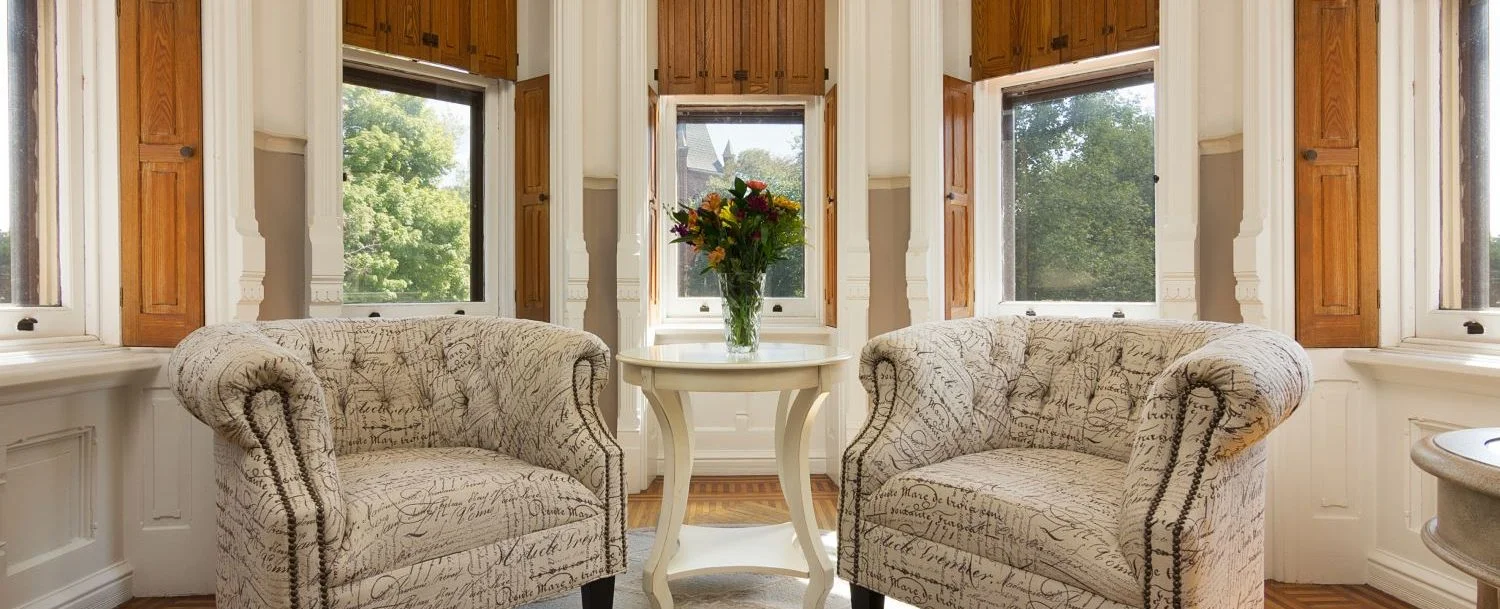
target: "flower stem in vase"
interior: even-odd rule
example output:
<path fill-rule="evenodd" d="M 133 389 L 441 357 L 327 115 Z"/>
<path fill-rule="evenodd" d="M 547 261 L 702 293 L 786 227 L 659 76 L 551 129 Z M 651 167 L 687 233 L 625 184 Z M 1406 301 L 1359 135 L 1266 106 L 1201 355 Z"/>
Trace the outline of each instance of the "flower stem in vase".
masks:
<path fill-rule="evenodd" d="M 756 351 L 759 345 L 760 314 L 762 310 L 765 274 L 761 273 L 719 273 L 726 344 L 729 353 L 750 353 Z"/>

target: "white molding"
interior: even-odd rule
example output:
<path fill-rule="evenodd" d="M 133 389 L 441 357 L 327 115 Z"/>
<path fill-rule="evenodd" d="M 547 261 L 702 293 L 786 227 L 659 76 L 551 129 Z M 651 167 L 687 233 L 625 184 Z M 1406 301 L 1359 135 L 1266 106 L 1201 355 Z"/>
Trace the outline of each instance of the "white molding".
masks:
<path fill-rule="evenodd" d="M 1244 137 L 1242 132 L 1230 135 L 1219 137 L 1200 139 L 1199 144 L 1199 154 L 1205 156 L 1234 153 L 1242 151 L 1244 147 Z"/>
<path fill-rule="evenodd" d="M 307 139 L 304 137 L 257 130 L 254 134 L 254 145 L 256 149 L 271 152 L 302 155 L 306 154 Z"/>
<path fill-rule="evenodd" d="M 1199 0 L 1163 0 L 1160 14 L 1161 45 L 1156 65 L 1157 109 L 1157 165 L 1161 178 L 1157 191 L 1157 257 L 1158 297 L 1161 318 L 1196 320 L 1199 314 L 1196 292 L 1199 188 L 1198 111 Z"/>
<path fill-rule="evenodd" d="M 1293 125 L 1293 3 L 1288 0 L 1244 3 L 1244 164 L 1244 208 L 1238 237 L 1234 241 L 1234 267 L 1237 297 L 1244 322 L 1270 328 L 1290 335 L 1294 334 L 1294 289 L 1295 273 L 1293 253 L 1294 175 L 1290 154 L 1294 149 Z"/>
<path fill-rule="evenodd" d="M 1475 605 L 1476 589 L 1472 581 L 1463 581 L 1414 562 L 1385 550 L 1376 550 L 1369 555 L 1368 564 L 1370 585 L 1421 609 L 1472 609 Z"/>
<path fill-rule="evenodd" d="M 77 349 L 59 349 L 51 353 L 35 353 L 24 356 L 9 356 L 0 360 L 0 407 L 106 388 L 146 384 L 154 377 L 158 369 L 165 363 L 168 350 L 134 349 L 99 345 Z"/>
<path fill-rule="evenodd" d="M 650 226 L 645 203 L 649 195 L 651 144 L 648 117 L 649 106 L 646 91 L 649 84 L 648 50 L 649 0 L 620 0 L 618 25 L 619 47 L 618 117 L 619 177 L 608 186 L 617 189 L 618 215 L 618 237 L 616 245 L 617 346 L 621 350 L 645 347 L 651 341 L 650 304 L 646 289 L 649 278 L 649 232 L 659 228 Z M 655 476 L 654 461 L 649 459 L 646 406 L 640 387 L 618 382 L 617 436 L 626 455 L 626 485 L 629 492 L 643 490 Z"/>
<path fill-rule="evenodd" d="M 869 51 L 869 3 L 864 0 L 838 0 L 838 61 L 839 87 L 837 116 L 839 121 L 837 153 L 839 206 L 837 281 L 838 285 L 838 340 L 843 349 L 857 354 L 869 338 L 870 283 L 871 277 L 869 231 L 868 129 Z M 842 373 L 842 381 L 825 411 L 830 421 L 824 449 L 838 456 L 864 423 L 867 403 L 858 376 L 858 366 L 846 365 Z M 827 470 L 831 478 L 839 480 L 841 460 L 828 459 Z"/>
<path fill-rule="evenodd" d="M 617 190 L 620 179 L 612 177 L 583 176 L 583 188 L 586 190 Z M 643 117 L 646 111 L 642 110 Z M 620 91 L 623 93 L 623 86 Z M 623 116 L 623 107 L 621 113 Z"/>
<path fill-rule="evenodd" d="M 16 609 L 114 609 L 132 598 L 131 583 L 133 568 L 127 561 L 120 561 L 45 595 L 20 606 Z"/>
<path fill-rule="evenodd" d="M 868 190 L 891 190 L 911 187 L 911 180 L 910 176 L 890 176 L 878 177 L 872 176 L 868 178 Z"/>
<path fill-rule="evenodd" d="M 910 232 L 905 259 L 907 298 L 912 325 L 946 318 L 945 263 L 944 249 L 945 224 L 943 147 L 944 143 L 943 114 L 944 97 L 942 2 L 910 2 L 908 14 L 910 49 L 909 63 L 910 85 Z"/>
<path fill-rule="evenodd" d="M 582 223 L 583 165 L 583 2 L 555 2 L 551 9 L 550 106 L 550 177 L 552 206 L 549 213 L 552 249 L 550 253 L 551 269 L 551 319 L 554 323 L 581 330 L 588 298 L 589 259 Z"/>
<path fill-rule="evenodd" d="M 306 72 L 305 76 L 307 137 L 306 148 L 306 205 L 308 217 L 308 316 L 313 317 L 338 317 L 342 315 L 344 266 L 343 259 L 342 194 L 342 132 L 341 117 L 342 57 L 342 2 L 306 2 L 305 34 Z"/>
<path fill-rule="evenodd" d="M 208 2 L 202 8 L 202 39 L 213 43 L 204 45 L 202 62 L 204 137 L 204 255 L 205 322 L 211 324 L 234 320 L 253 321 L 259 317 L 259 306 L 264 297 L 265 243 L 255 218 L 254 167 L 253 4 Z"/>
<path fill-rule="evenodd" d="M 692 472 L 694 476 L 750 476 L 775 475 L 778 470 L 776 457 L 773 451 L 697 450 L 694 453 Z M 828 459 L 822 455 L 808 457 L 808 469 L 811 474 L 827 474 Z M 659 456 L 652 459 L 657 471 L 664 471 L 664 459 Z"/>

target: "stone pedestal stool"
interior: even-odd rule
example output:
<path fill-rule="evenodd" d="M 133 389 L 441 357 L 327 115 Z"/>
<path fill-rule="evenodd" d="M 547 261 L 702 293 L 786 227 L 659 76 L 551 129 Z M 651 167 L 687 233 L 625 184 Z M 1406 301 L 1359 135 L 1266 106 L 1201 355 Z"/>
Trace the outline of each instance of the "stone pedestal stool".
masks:
<path fill-rule="evenodd" d="M 1500 545 L 1495 542 L 1495 532 L 1500 530 L 1500 428 L 1481 428 L 1442 433 L 1425 439 L 1412 448 L 1412 459 L 1416 465 L 1438 478 L 1437 515 L 1426 524 L 1422 532 L 1423 541 L 1435 555 L 1478 580 L 1478 609 L 1500 609 L 1497 592 L 1500 581 Z"/>

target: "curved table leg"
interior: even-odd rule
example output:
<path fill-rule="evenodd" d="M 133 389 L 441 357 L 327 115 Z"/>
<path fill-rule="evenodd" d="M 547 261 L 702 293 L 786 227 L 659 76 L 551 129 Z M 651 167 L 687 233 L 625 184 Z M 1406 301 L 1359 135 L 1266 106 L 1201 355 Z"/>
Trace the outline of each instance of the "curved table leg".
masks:
<path fill-rule="evenodd" d="M 661 511 L 658 523 L 658 534 L 643 571 L 643 588 L 654 609 L 672 609 L 674 604 L 667 580 L 669 563 L 679 547 L 679 535 L 685 512 L 691 478 L 693 445 L 691 406 L 686 392 L 657 390 L 648 379 L 643 387 L 660 429 L 664 447 L 665 465 Z"/>
<path fill-rule="evenodd" d="M 817 609 L 823 606 L 833 584 L 833 567 L 821 541 L 812 504 L 808 460 L 810 427 L 817 408 L 828 393 L 820 388 L 798 390 L 795 400 L 788 407 L 785 393 L 781 405 L 777 420 L 777 459 L 779 476 L 799 544 L 808 565 L 809 583 L 804 599 L 804 609 Z"/>

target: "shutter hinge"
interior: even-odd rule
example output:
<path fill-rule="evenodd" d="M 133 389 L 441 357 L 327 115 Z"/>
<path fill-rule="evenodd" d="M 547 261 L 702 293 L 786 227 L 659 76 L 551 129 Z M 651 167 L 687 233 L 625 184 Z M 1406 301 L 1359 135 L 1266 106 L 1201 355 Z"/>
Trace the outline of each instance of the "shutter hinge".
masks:
<path fill-rule="evenodd" d="M 973 59 L 972 54 L 968 56 L 968 64 L 971 68 L 973 65 Z"/>
<path fill-rule="evenodd" d="M 829 80 L 830 76 L 830 72 L 829 68 L 825 67 L 823 77 L 824 81 Z"/>
<path fill-rule="evenodd" d="M 124 290 L 123 285 L 119 291 L 119 305 L 122 309 L 124 305 Z"/>
<path fill-rule="evenodd" d="M 1376 307 L 1378 310 L 1381 306 L 1381 290 L 1377 289 L 1376 294 Z"/>
<path fill-rule="evenodd" d="M 655 80 L 659 80 L 659 68 L 654 68 L 652 74 L 652 79 Z"/>

